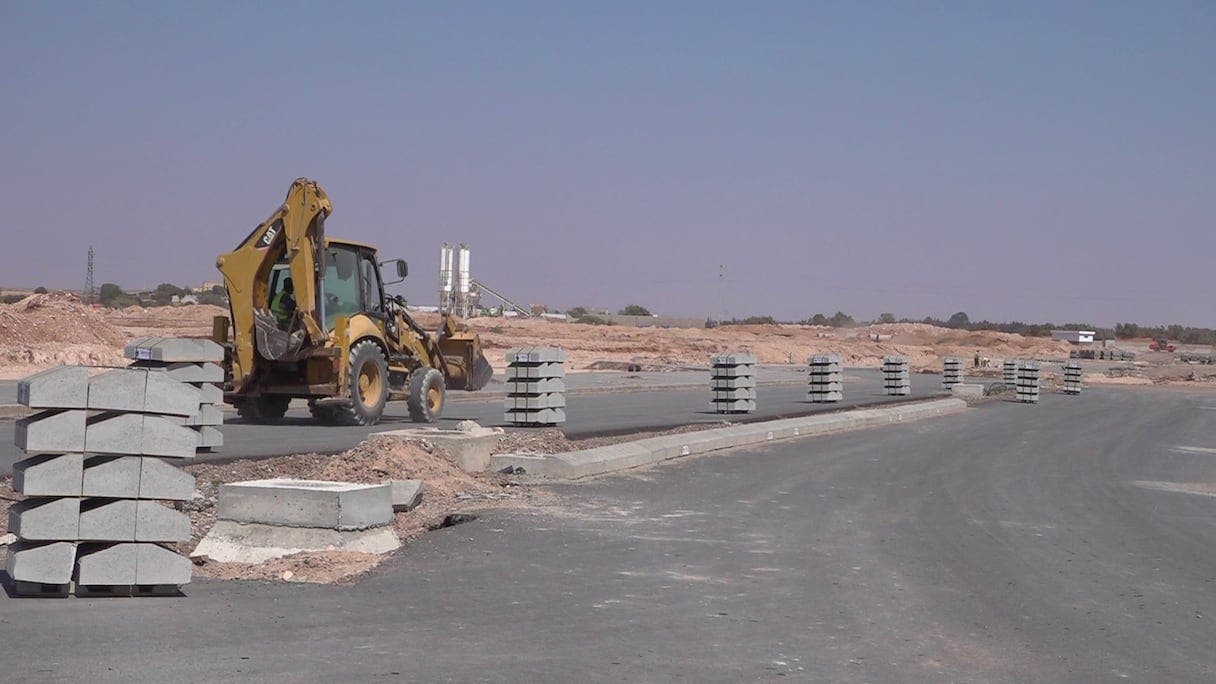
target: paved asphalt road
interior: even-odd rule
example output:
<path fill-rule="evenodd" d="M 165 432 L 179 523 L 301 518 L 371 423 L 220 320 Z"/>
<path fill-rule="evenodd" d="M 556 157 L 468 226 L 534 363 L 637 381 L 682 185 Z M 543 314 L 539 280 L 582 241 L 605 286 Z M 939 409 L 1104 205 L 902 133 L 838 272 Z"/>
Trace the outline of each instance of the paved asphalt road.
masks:
<path fill-rule="evenodd" d="M 940 419 L 720 453 L 581 484 L 555 487 L 565 502 L 553 511 L 489 511 L 473 522 L 437 531 L 410 545 L 356 585 L 336 587 L 197 581 L 181 599 L 0 600 L 0 670 L 9 681 L 378 681 L 756 681 L 983 682 L 1214 681 L 1216 665 L 1216 497 L 1173 490 L 1216 485 L 1216 395 L 1098 388 L 1076 398 L 1047 394 L 1036 407 L 996 402 Z"/>
<path fill-rule="evenodd" d="M 704 387 L 638 391 L 647 385 L 626 384 L 656 382 L 647 376 L 633 380 L 605 374 L 594 374 L 601 377 L 578 381 L 588 390 L 611 389 L 615 391 L 593 391 L 568 395 L 568 421 L 563 427 L 567 435 L 575 437 L 616 432 L 666 428 L 684 424 L 721 421 L 724 417 L 709 411 L 708 379 L 699 374 Z M 275 425 L 246 425 L 232 412 L 226 413 L 222 429 L 226 446 L 212 454 L 201 455 L 198 460 L 204 460 L 314 452 L 339 452 L 350 448 L 373 432 L 417 426 L 406 417 L 405 403 L 390 403 L 386 418 L 376 427 L 341 427 L 316 425 L 305 408 L 292 409 L 283 423 Z M 810 404 L 805 401 L 806 388 L 801 384 L 778 384 L 759 387 L 759 411 L 750 418 L 800 415 L 861 404 L 905 399 L 883 396 L 880 371 L 851 369 L 845 372 L 845 401 L 835 404 Z M 439 427 L 453 427 L 459 420 L 472 419 L 487 427 L 503 425 L 502 396 L 488 398 L 478 393 L 453 393 Z M 12 463 L 22 455 L 13 444 L 14 422 L 0 422 L 0 474 L 10 474 Z M 940 375 L 912 375 L 913 398 L 930 396 L 940 392 Z M 692 372 L 682 382 L 698 378 Z"/>

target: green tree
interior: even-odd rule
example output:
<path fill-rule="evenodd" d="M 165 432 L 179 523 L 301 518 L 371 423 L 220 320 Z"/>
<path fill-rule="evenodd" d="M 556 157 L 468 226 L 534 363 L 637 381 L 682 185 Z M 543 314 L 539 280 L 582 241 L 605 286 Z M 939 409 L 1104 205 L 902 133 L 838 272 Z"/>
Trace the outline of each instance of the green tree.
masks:
<path fill-rule="evenodd" d="M 619 315 L 634 316 L 652 316 L 651 312 L 644 307 L 636 304 L 630 304 L 619 311 Z"/>
<path fill-rule="evenodd" d="M 98 294 L 100 303 L 106 306 L 111 306 L 115 300 L 125 295 L 124 291 L 117 285 L 113 283 L 103 283 L 100 287 Z"/>
<path fill-rule="evenodd" d="M 881 313 L 878 321 L 879 323 L 888 324 L 895 323 L 896 321 L 894 314 L 890 313 Z"/>
<path fill-rule="evenodd" d="M 214 285 L 210 290 L 210 294 L 221 296 L 226 296 L 226 288 L 222 285 Z"/>
<path fill-rule="evenodd" d="M 839 311 L 838 311 L 829 319 L 828 324 L 834 327 L 848 327 L 856 324 L 851 316 Z"/>
<path fill-rule="evenodd" d="M 39 294 L 47 294 L 48 292 L 47 288 L 43 286 L 38 286 L 40 287 L 35 288 L 34 293 Z"/>
<path fill-rule="evenodd" d="M 582 305 L 569 308 L 566 312 L 567 316 L 574 319 L 580 319 L 584 317 L 588 314 L 588 309 Z"/>
<path fill-rule="evenodd" d="M 951 316 L 947 322 L 947 326 L 953 328 L 966 328 L 971 324 L 968 315 L 964 312 L 960 311 Z"/>

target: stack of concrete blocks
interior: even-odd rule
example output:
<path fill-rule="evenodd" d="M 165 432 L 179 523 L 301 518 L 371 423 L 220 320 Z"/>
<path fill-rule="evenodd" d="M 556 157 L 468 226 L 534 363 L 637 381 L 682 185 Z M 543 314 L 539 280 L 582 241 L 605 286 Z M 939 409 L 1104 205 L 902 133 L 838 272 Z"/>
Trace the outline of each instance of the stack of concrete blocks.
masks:
<path fill-rule="evenodd" d="M 725 414 L 754 412 L 757 408 L 756 397 L 755 354 L 743 352 L 714 355 L 710 358 L 712 399 L 711 406 L 715 412 Z"/>
<path fill-rule="evenodd" d="M 808 360 L 809 389 L 808 394 L 808 401 L 816 403 L 824 403 L 837 402 L 843 400 L 843 382 L 841 357 L 833 354 L 826 355 L 813 355 Z"/>
<path fill-rule="evenodd" d="M 943 361 L 943 376 L 942 383 L 945 390 L 952 390 L 954 386 L 964 383 L 964 365 L 963 360 L 959 357 L 945 357 Z"/>
<path fill-rule="evenodd" d="M 505 422 L 520 426 L 550 426 L 564 423 L 566 419 L 565 378 L 564 364 L 567 356 L 563 349 L 548 347 L 527 347 L 508 352 L 506 356 L 507 368 L 506 378 L 507 396 L 504 402 Z"/>
<path fill-rule="evenodd" d="M 910 394 L 910 372 L 908 359 L 903 356 L 885 356 L 882 367 L 883 373 L 885 394 L 892 396 L 906 396 Z"/>
<path fill-rule="evenodd" d="M 1067 362 L 1064 367 L 1064 382 L 1063 391 L 1068 394 L 1079 395 L 1082 389 L 1082 369 L 1080 364 L 1075 362 Z"/>
<path fill-rule="evenodd" d="M 224 423 L 222 413 L 224 372 L 221 366 L 224 356 L 223 348 L 211 340 L 184 338 L 143 338 L 132 342 L 124 347 L 124 356 L 133 361 L 130 366 L 163 372 L 170 378 L 197 388 L 200 394 L 199 412 L 184 419 L 183 424 L 192 428 L 198 435 L 198 448 L 209 451 L 223 446 L 223 436 L 218 427 Z"/>
<path fill-rule="evenodd" d="M 1006 387 L 1015 387 L 1017 379 L 1017 370 L 1019 363 L 1017 359 L 1005 359 L 1003 363 L 1003 382 Z"/>
<path fill-rule="evenodd" d="M 27 456 L 13 465 L 13 489 L 27 498 L 10 508 L 9 528 L 19 539 L 9 550 L 6 568 L 18 594 L 64 596 L 70 593 L 119 595 L 177 593 L 191 578 L 191 562 L 163 545 L 191 540 L 190 518 L 159 502 L 190 500 L 194 494 L 194 478 L 161 458 L 190 459 L 195 455 L 199 435 L 182 422 L 200 412 L 200 390 L 165 374 L 138 367 L 110 370 L 90 378 L 84 367 L 58 367 L 24 378 L 18 385 L 18 402 L 38 412 L 16 423 L 15 443 Z"/>
<path fill-rule="evenodd" d="M 1016 383 L 1017 401 L 1025 403 L 1038 403 L 1040 390 L 1040 370 L 1038 364 L 1032 361 L 1026 361 L 1018 364 Z"/>

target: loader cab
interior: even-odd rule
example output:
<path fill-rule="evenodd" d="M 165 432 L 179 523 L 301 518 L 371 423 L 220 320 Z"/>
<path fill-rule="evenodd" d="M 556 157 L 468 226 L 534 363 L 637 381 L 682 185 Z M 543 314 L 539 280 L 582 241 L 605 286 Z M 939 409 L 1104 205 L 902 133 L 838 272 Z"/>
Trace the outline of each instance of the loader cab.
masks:
<path fill-rule="evenodd" d="M 338 316 L 348 317 L 361 313 L 377 318 L 386 318 L 386 295 L 376 248 L 358 243 L 327 239 L 325 249 L 325 268 L 321 283 L 319 309 L 323 316 L 325 330 L 333 331 Z M 289 265 L 284 258 L 271 269 L 268 285 L 268 301 L 273 301 L 291 275 Z M 394 267 L 398 279 L 390 282 L 400 282 L 408 272 L 405 261 L 387 262 Z"/>

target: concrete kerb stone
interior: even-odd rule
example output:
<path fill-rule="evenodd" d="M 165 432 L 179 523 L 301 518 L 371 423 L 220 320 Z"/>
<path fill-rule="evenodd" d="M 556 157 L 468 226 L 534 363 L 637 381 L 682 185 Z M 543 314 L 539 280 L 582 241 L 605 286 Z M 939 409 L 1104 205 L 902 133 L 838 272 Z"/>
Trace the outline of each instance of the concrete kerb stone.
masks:
<path fill-rule="evenodd" d="M 53 541 L 76 540 L 78 535 L 82 499 L 73 497 L 66 498 L 33 498 L 14 503 L 9 511 L 8 530 L 23 540 L 36 541 Z"/>
<path fill-rule="evenodd" d="M 84 462 L 82 495 L 88 497 L 135 498 L 139 497 L 141 457 L 129 456 L 90 456 Z"/>
<path fill-rule="evenodd" d="M 14 444 L 28 454 L 78 452 L 85 452 L 85 430 L 87 410 L 46 410 L 17 421 L 14 432 Z"/>
<path fill-rule="evenodd" d="M 12 470 L 12 490 L 27 496 L 55 496 L 78 497 L 82 496 L 83 469 L 84 457 L 79 454 L 45 454 L 31 457 L 14 463 Z"/>
<path fill-rule="evenodd" d="M 6 570 L 13 581 L 40 584 L 65 585 L 71 582 L 76 558 L 77 546 L 75 542 L 62 541 L 45 543 L 25 541 L 20 541 L 7 548 Z"/>
<path fill-rule="evenodd" d="M 191 537 L 191 525 L 189 517 L 184 513 L 169 508 L 156 501 L 148 500 L 140 500 L 136 502 L 134 540 L 140 542 L 164 542 L 164 543 L 189 541 Z"/>
<path fill-rule="evenodd" d="M 18 404 L 35 409 L 86 409 L 89 379 L 87 369 L 81 366 L 61 366 L 42 371 L 21 379 L 18 384 Z"/>
<path fill-rule="evenodd" d="M 135 542 L 137 501 L 130 499 L 92 499 L 83 501 L 80 506 L 80 522 L 78 538 L 83 541 L 111 542 L 118 541 Z"/>
<path fill-rule="evenodd" d="M 461 469 L 470 472 L 480 472 L 489 468 L 491 452 L 498 444 L 504 431 L 500 428 L 486 428 L 474 423 L 462 430 L 443 430 L 436 428 L 410 428 L 385 431 L 376 434 L 406 438 L 427 440 L 453 457 Z"/>
<path fill-rule="evenodd" d="M 417 507 L 421 502 L 425 487 L 424 480 L 412 479 L 404 480 L 387 480 L 390 486 L 393 511 L 407 512 Z"/>
<path fill-rule="evenodd" d="M 775 440 L 819 435 L 846 430 L 916 420 L 961 411 L 967 407 L 961 399 L 937 399 L 892 407 L 864 409 L 832 414 L 761 422 L 669 436 L 650 438 L 574 452 L 542 456 L 505 454 L 494 455 L 490 468 L 502 472 L 512 472 L 530 477 L 560 479 L 576 479 L 646 465 L 673 458 Z"/>
<path fill-rule="evenodd" d="M 169 363 L 222 363 L 224 356 L 224 349 L 212 340 L 200 338 L 143 338 L 131 342 L 124 347 L 124 356 L 129 359 L 143 361 L 157 361 Z"/>
<path fill-rule="evenodd" d="M 357 530 L 390 524 L 393 518 L 391 488 L 388 483 L 372 484 L 285 479 L 270 479 L 224 484 L 220 486 L 217 507 L 217 519 L 245 523 L 344 530 Z"/>

